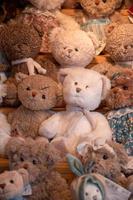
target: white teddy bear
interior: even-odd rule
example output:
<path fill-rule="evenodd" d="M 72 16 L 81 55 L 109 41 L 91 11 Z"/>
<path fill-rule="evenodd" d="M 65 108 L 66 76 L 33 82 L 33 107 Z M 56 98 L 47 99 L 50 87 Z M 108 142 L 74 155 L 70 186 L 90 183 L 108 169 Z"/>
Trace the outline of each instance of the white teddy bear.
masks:
<path fill-rule="evenodd" d="M 0 113 L 0 154 L 3 155 L 5 154 L 5 147 L 9 140 L 10 140 L 11 136 L 10 137 L 11 132 L 11 128 L 9 122 L 8 124 L 6 116 L 2 113 Z"/>
<path fill-rule="evenodd" d="M 86 32 L 82 30 L 81 30 L 79 25 L 72 17 L 68 16 L 65 15 L 60 12 L 56 12 L 56 17 L 59 22 L 60 26 L 53 29 L 50 35 L 50 42 L 52 54 L 56 60 L 61 66 L 62 68 L 81 67 L 86 67 L 92 61 L 96 54 L 96 49 L 99 45 L 99 42 L 95 35 L 91 32 Z"/>
<path fill-rule="evenodd" d="M 63 85 L 63 92 L 65 101 L 67 105 L 66 111 L 60 112 L 55 114 L 51 117 L 42 123 L 39 132 L 41 136 L 44 136 L 49 139 L 53 139 L 52 142 L 59 148 L 64 149 L 65 152 L 71 152 L 71 153 L 75 152 L 77 145 L 85 141 L 89 141 L 91 143 L 95 142 L 95 145 L 103 145 L 107 140 L 111 140 L 112 136 L 112 132 L 106 119 L 103 115 L 97 112 L 89 112 L 96 109 L 100 105 L 101 100 L 105 98 L 107 93 L 110 88 L 110 81 L 104 76 L 92 70 L 81 68 L 67 68 L 65 69 L 61 69 L 59 73 L 59 78 Z"/>

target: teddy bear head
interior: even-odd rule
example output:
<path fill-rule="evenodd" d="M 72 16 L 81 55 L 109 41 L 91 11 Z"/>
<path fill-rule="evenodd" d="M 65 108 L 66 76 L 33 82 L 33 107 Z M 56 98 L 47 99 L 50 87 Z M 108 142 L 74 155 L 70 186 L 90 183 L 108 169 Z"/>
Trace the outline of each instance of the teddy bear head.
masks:
<path fill-rule="evenodd" d="M 95 148 L 96 146 L 91 145 L 87 144 L 82 147 L 79 152 L 80 152 L 81 160 L 85 169 L 86 172 L 89 173 L 98 173 L 116 182 L 118 181 L 119 182 L 122 174 L 122 170 L 126 167 L 125 166 L 128 162 L 128 155 L 127 155 L 123 146 L 123 145 L 113 142 L 111 142 L 109 143 L 97 148 Z"/>
<path fill-rule="evenodd" d="M 8 199 L 6 200 L 10 199 L 13 199 L 21 197 L 22 194 L 24 190 L 24 188 L 28 183 L 28 172 L 24 169 L 20 169 L 17 171 L 5 171 L 4 173 L 0 174 L 0 199 L 3 200 Z"/>
<path fill-rule="evenodd" d="M 55 107 L 56 104 L 58 100 L 57 101 L 59 92 L 60 93 L 58 85 L 55 81 L 50 78 L 46 76 L 40 75 L 36 75 L 30 76 L 19 73 L 16 76 L 17 81 L 19 82 L 18 87 L 18 97 L 22 104 L 27 108 L 31 110 L 47 110 L 51 108 Z"/>
<path fill-rule="evenodd" d="M 126 72 L 126 70 L 122 72 L 114 74 L 111 81 L 112 83 L 112 87 L 107 96 L 105 102 L 106 100 L 106 105 L 111 109 L 116 109 L 126 107 L 133 106 L 133 74 L 132 70 L 128 70 L 128 68 Z"/>
<path fill-rule="evenodd" d="M 36 29 L 32 26 L 30 26 L 26 24 L 20 23 L 16 21 L 12 21 L 14 22 L 9 23 L 5 29 L 4 34 L 4 39 L 3 44 L 2 46 L 7 57 L 9 61 L 13 61 L 25 58 L 29 58 L 30 57 L 34 58 L 38 53 L 40 49 L 41 45 L 41 33 Z"/>
<path fill-rule="evenodd" d="M 132 24 L 122 24 L 118 25 L 116 24 L 112 24 L 108 26 L 107 31 L 107 41 L 106 50 L 114 61 L 120 62 L 127 61 L 132 61 L 133 59 L 133 28 Z"/>
<path fill-rule="evenodd" d="M 95 18 L 106 17 L 112 14 L 115 10 L 116 9 L 120 7 L 122 2 L 122 0 L 92 0 L 94 1 L 88 0 L 80 0 L 80 3 L 83 8 L 84 8 L 88 15 Z"/>
<path fill-rule="evenodd" d="M 40 137 L 36 138 L 36 140 L 29 138 L 24 139 L 20 138 L 13 137 L 8 143 L 6 147 L 6 153 L 9 159 L 9 161 L 11 169 L 18 169 L 22 168 L 26 169 L 29 173 L 31 183 L 32 182 L 36 182 L 44 178 L 45 172 L 46 172 L 48 168 L 49 170 L 53 168 L 56 163 L 61 159 L 60 153 L 49 143 L 47 139 Z"/>
<path fill-rule="evenodd" d="M 95 36 L 91 34 L 88 34 L 78 28 L 74 29 L 76 30 L 60 28 L 55 28 L 51 33 L 50 38 L 51 50 L 54 57 L 61 66 L 61 67 L 65 68 L 66 67 L 84 67 L 88 65 L 91 62 L 95 55 L 95 48 L 96 44 L 95 40 L 96 40 Z"/>
<path fill-rule="evenodd" d="M 64 99 L 68 106 L 75 106 L 80 107 L 85 109 L 94 110 L 98 107 L 101 101 L 101 100 L 105 98 L 110 88 L 110 83 L 109 79 L 102 75 L 92 70 L 81 68 L 68 68 L 64 69 L 61 69 L 59 73 L 59 78 L 60 80 L 63 84 L 63 89 Z"/>

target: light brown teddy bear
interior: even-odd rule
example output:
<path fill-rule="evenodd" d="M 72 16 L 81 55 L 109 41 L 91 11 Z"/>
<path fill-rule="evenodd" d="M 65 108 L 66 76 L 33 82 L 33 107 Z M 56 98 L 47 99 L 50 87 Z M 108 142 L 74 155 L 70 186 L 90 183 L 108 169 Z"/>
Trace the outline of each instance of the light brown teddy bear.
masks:
<path fill-rule="evenodd" d="M 18 134 L 25 137 L 30 136 L 34 138 L 38 135 L 38 131 L 40 126 L 43 121 L 50 117 L 52 113 L 50 110 L 51 108 L 55 107 L 58 101 L 58 94 L 60 97 L 60 90 L 57 83 L 50 78 L 45 76 L 39 75 L 28 76 L 20 73 L 18 74 L 17 75 L 17 81 L 19 82 L 18 87 L 18 97 L 22 104 L 16 111 L 10 114 L 9 115 L 9 122 L 11 123 L 13 134 Z"/>
<path fill-rule="evenodd" d="M 28 138 L 26 140 L 22 140 L 15 137 L 10 140 L 7 146 L 7 154 L 9 158 L 10 164 L 11 169 L 19 169 L 23 168 L 27 170 L 29 174 L 29 178 L 31 185 L 32 190 L 32 194 L 26 197 L 26 200 L 72 200 L 71 193 L 67 183 L 66 184 L 66 180 L 62 178 L 62 177 L 54 168 L 56 163 L 61 160 L 61 158 L 59 152 L 44 138 L 38 138 L 35 140 Z"/>

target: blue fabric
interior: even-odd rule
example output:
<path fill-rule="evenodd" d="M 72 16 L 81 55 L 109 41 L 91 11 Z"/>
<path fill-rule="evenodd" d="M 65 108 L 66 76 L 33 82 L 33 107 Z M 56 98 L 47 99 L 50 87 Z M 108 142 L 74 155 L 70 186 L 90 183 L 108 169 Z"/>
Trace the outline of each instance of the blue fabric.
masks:
<path fill-rule="evenodd" d="M 131 108 L 123 108 L 118 110 L 114 110 L 110 112 L 109 113 L 107 117 L 109 121 L 110 127 L 112 128 L 113 134 L 113 138 L 116 142 L 121 143 L 124 145 L 126 150 L 128 154 L 129 155 L 133 156 L 133 107 L 129 107 Z"/>

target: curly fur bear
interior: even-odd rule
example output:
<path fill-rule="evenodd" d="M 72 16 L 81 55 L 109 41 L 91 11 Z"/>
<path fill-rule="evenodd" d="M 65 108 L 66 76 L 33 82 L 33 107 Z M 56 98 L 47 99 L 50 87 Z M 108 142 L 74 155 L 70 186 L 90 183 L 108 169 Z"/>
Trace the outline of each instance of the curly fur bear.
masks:
<path fill-rule="evenodd" d="M 46 199 L 53 200 L 57 199 L 60 200 L 71 200 L 71 194 L 68 186 L 65 180 L 66 179 L 63 179 L 59 173 L 55 171 L 54 167 L 57 162 L 61 160 L 59 152 L 50 145 L 46 139 L 42 138 L 38 138 L 35 140 L 28 138 L 25 140 L 20 139 L 16 138 L 12 138 L 9 142 L 7 146 L 7 154 L 9 158 L 10 164 L 11 169 L 18 169 L 23 168 L 28 171 L 29 175 L 29 179 L 31 184 L 32 190 L 32 195 L 25 198 L 28 200 L 42 200 L 40 199 L 48 200 Z"/>

